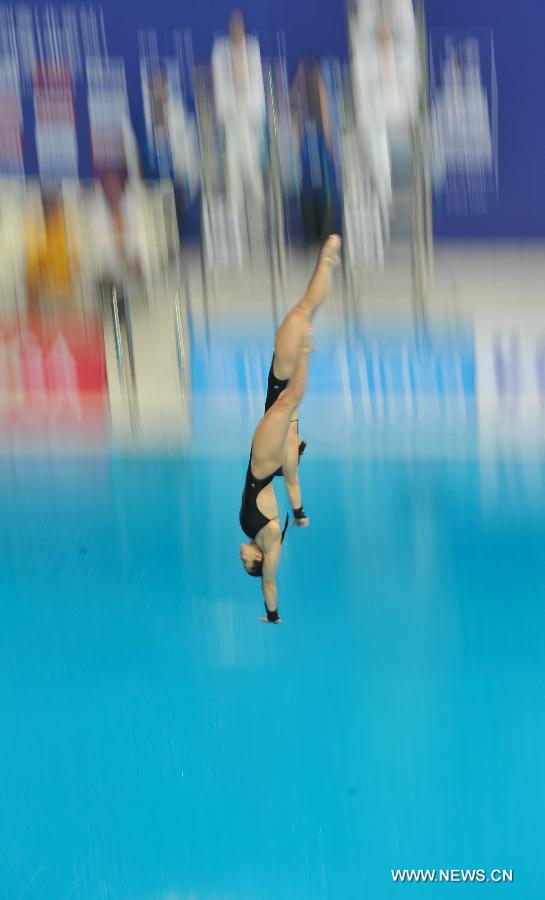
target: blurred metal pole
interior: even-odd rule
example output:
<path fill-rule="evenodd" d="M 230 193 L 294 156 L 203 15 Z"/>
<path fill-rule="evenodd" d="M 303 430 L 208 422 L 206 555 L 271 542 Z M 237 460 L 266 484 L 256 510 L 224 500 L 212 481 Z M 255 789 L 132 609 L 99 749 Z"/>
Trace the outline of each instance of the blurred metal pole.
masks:
<path fill-rule="evenodd" d="M 340 92 L 342 141 L 341 159 L 342 181 L 342 218 L 343 248 L 342 259 L 344 290 L 343 295 L 343 312 L 346 326 L 355 325 L 357 304 L 356 295 L 356 280 L 354 266 L 355 254 L 353 244 L 354 234 L 346 215 L 346 198 L 350 196 L 350 182 L 354 153 L 349 151 L 350 141 L 354 141 L 355 120 L 351 78 L 348 70 Z"/>
<path fill-rule="evenodd" d="M 272 64 L 267 64 L 265 71 L 265 79 L 269 142 L 269 163 L 268 216 L 269 233 L 268 248 L 271 272 L 272 301 L 274 325 L 278 327 L 280 320 L 281 306 L 285 293 L 286 253 L 285 249 L 284 210 L 278 128 L 278 112 Z"/>
<path fill-rule="evenodd" d="M 430 101 L 428 40 L 425 13 L 424 0 L 418 0 L 417 15 L 417 27 L 418 25 L 421 83 L 421 96 L 422 110 L 421 125 L 424 167 L 423 168 L 424 209 L 425 223 L 426 259 L 427 272 L 429 285 L 433 283 L 434 267 L 433 209 L 433 195 L 431 169 L 431 133 L 429 105 Z"/>
<path fill-rule="evenodd" d="M 206 338 L 208 339 L 210 331 L 209 312 L 210 286 L 214 287 L 214 282 L 211 274 L 210 255 L 209 250 L 211 238 L 210 231 L 210 218 L 209 205 L 204 193 L 202 193 L 201 206 L 201 239 L 200 244 L 201 270 L 203 290 L 203 308 Z"/>
<path fill-rule="evenodd" d="M 416 13 L 418 40 L 418 58 L 420 81 L 419 99 L 417 113 L 412 130 L 412 159 L 413 173 L 412 196 L 412 232 L 413 310 L 418 332 L 425 332 L 427 326 L 429 290 L 433 267 L 433 234 L 431 180 L 430 171 L 429 98 L 427 59 L 427 35 L 423 2 L 418 0 Z"/>
<path fill-rule="evenodd" d="M 287 60 L 287 45 L 285 31 L 277 32 L 278 67 L 277 70 L 277 93 L 281 98 L 281 104 L 286 121 L 285 123 L 288 128 L 291 137 L 292 119 L 291 112 L 289 78 Z M 289 218 L 285 213 L 284 207 L 283 221 L 284 227 L 284 247 L 291 247 L 291 224 Z M 285 173 L 282 163 L 285 159 L 284 154 L 281 152 L 281 167 L 283 194 L 283 201 L 287 195 L 284 177 Z M 295 157 L 296 151 L 295 146 L 292 142 L 292 151 Z M 284 278 L 285 274 L 286 260 L 284 256 Z M 294 164 L 294 158 L 291 163 Z"/>
<path fill-rule="evenodd" d="M 184 336 L 185 331 L 182 312 L 180 304 L 180 296 L 178 290 L 175 294 L 174 305 L 175 331 L 178 366 L 182 398 L 182 402 L 185 403 L 189 400 L 190 394 L 190 367 Z"/>
<path fill-rule="evenodd" d="M 181 248 L 178 242 L 178 251 L 175 263 L 175 278 L 177 286 L 174 295 L 174 319 L 178 366 L 182 398 L 182 404 L 190 400 L 190 382 L 191 374 L 189 359 L 189 354 L 186 350 L 184 335 L 187 331 L 189 335 L 188 345 L 191 346 L 192 322 L 192 310 L 190 281 L 187 266 L 182 258 Z M 184 300 L 183 309 L 180 300 L 180 291 L 182 291 Z M 175 205 L 174 196 L 172 198 L 175 213 Z M 178 238 L 178 233 L 176 228 L 176 238 Z"/>
<path fill-rule="evenodd" d="M 425 255 L 425 231 L 423 201 L 422 170 L 421 166 L 419 133 L 418 126 L 415 122 L 412 132 L 412 154 L 413 160 L 411 234 L 412 258 L 412 291 L 413 313 L 418 331 L 424 327 L 427 311 L 426 307 L 427 299 L 427 285 Z"/>
<path fill-rule="evenodd" d="M 212 241 L 210 215 L 210 199 L 212 195 L 213 181 L 213 156 L 212 127 L 205 73 L 199 68 L 195 74 L 196 94 L 196 103 L 197 123 L 201 153 L 202 178 L 201 197 L 201 239 L 200 243 L 203 292 L 203 308 L 205 323 L 206 336 L 209 337 L 209 308 L 210 286 L 215 287 L 211 278 L 211 257 L 210 246 Z"/>
<path fill-rule="evenodd" d="M 116 356 L 119 377 L 122 388 L 126 391 L 127 385 L 122 342 L 117 292 L 117 288 L 114 286 L 111 293 L 112 315 L 113 319 Z"/>
<path fill-rule="evenodd" d="M 343 293 L 343 312 L 346 325 L 354 324 L 355 320 L 356 298 L 356 291 L 355 287 L 356 281 L 353 263 L 353 259 L 352 236 L 350 226 L 346 219 L 344 198 L 347 186 L 345 175 L 344 177 L 345 167 L 343 164 L 343 192 L 342 215 L 343 246 L 342 261 L 344 290 Z"/>
<path fill-rule="evenodd" d="M 174 298 L 174 325 L 176 341 L 176 353 L 178 361 L 178 375 L 180 383 L 180 416 L 183 433 L 189 435 L 191 431 L 191 370 L 190 352 L 191 339 L 186 343 L 185 338 L 186 326 L 188 322 L 187 294 L 185 298 L 185 310 L 182 311 L 180 300 L 180 292 L 176 291 Z"/>
<path fill-rule="evenodd" d="M 117 365 L 121 388 L 127 400 L 131 425 L 132 429 L 135 429 L 138 417 L 137 408 L 136 372 L 133 347 L 132 328 L 130 318 L 130 311 L 126 291 L 123 289 L 123 313 L 120 315 L 120 310 L 117 286 L 113 285 L 111 291 L 111 302 Z M 126 353 L 129 367 L 130 379 L 127 378 L 127 369 L 125 361 L 125 352 L 124 345 L 126 345 Z"/>

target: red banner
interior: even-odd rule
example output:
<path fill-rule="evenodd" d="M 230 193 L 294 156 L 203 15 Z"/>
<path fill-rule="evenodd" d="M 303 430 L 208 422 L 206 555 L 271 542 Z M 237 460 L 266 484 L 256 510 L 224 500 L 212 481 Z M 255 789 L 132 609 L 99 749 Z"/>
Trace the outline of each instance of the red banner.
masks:
<path fill-rule="evenodd" d="M 68 314 L 51 320 L 35 318 L 23 326 L 0 320 L 0 431 L 27 431 L 59 429 L 84 433 L 93 432 L 105 432 L 108 411 L 106 366 L 102 322 L 98 316 L 75 317 Z"/>

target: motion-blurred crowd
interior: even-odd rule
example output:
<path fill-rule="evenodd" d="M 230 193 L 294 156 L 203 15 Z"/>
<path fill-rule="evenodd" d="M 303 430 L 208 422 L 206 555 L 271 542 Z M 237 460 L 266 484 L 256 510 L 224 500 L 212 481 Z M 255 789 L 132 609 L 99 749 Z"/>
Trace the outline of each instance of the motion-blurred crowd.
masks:
<path fill-rule="evenodd" d="M 392 198 L 392 147 L 408 146 L 418 109 L 420 86 L 418 37 L 412 0 L 360 0 L 349 13 L 350 65 L 308 56 L 301 60 L 290 85 L 285 61 L 264 62 L 257 37 L 248 35 L 241 12 L 231 13 L 227 34 L 215 40 L 209 65 L 194 68 L 190 96 L 178 87 L 167 64 L 151 63 L 143 79 L 147 130 L 145 146 L 137 138 L 129 117 L 122 122 L 124 157 L 122 164 L 105 168 L 96 165 L 94 183 L 3 179 L 0 195 L 0 309 L 13 305 L 31 312 L 52 305 L 65 307 L 97 297 L 101 290 L 133 275 L 147 283 L 172 262 L 192 211 L 199 210 L 201 231 L 212 242 L 223 228 L 228 253 L 240 264 L 256 236 L 266 240 L 271 192 L 280 191 L 285 215 L 298 223 L 294 229 L 306 243 L 317 242 L 338 225 L 343 201 L 359 212 L 362 257 L 379 261 L 388 236 Z"/>

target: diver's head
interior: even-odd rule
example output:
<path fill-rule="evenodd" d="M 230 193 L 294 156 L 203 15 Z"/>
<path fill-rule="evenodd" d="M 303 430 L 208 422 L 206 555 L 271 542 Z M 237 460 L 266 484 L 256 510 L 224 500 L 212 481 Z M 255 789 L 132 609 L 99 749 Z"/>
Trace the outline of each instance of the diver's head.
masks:
<path fill-rule="evenodd" d="M 260 577 L 262 574 L 263 560 L 263 553 L 254 541 L 240 544 L 240 558 L 246 572 L 253 577 Z"/>

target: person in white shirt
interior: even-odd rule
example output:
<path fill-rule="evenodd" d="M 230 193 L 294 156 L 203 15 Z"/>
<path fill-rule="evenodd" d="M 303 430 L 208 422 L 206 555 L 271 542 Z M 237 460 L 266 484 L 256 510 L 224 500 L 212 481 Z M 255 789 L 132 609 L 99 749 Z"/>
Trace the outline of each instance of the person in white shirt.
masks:
<path fill-rule="evenodd" d="M 380 90 L 387 120 L 392 125 L 397 126 L 401 120 L 408 124 L 414 115 L 418 96 L 419 80 L 418 37 L 412 0 L 366 0 L 362 3 L 356 3 L 352 24 L 353 36 L 353 51 L 356 55 L 359 49 L 369 52 L 370 45 L 374 45 L 380 83 Z"/>
<path fill-rule="evenodd" d="M 200 179 L 200 166 L 198 142 L 194 117 L 187 112 L 181 93 L 172 90 L 167 73 L 163 68 L 157 67 L 149 79 L 149 104 L 152 123 L 152 136 L 157 174 L 163 178 L 174 177 L 176 183 L 188 198 L 192 198 L 198 190 Z"/>
<path fill-rule="evenodd" d="M 353 41 L 354 52 L 352 63 L 352 75 L 355 117 L 364 169 L 369 172 L 379 196 L 381 209 L 385 217 L 389 214 L 392 193 L 391 170 L 391 160 L 386 111 L 382 88 L 382 75 L 379 51 L 376 40 L 356 34 Z"/>
<path fill-rule="evenodd" d="M 435 182 L 442 187 L 448 174 L 483 179 L 493 173 L 494 161 L 492 133 L 487 93 L 482 80 L 478 45 L 472 40 L 460 47 L 450 44 L 446 46 L 446 56 L 442 68 L 442 84 L 437 90 L 431 114 Z"/>
<path fill-rule="evenodd" d="M 382 76 L 382 90 L 390 139 L 403 133 L 408 134 L 417 112 L 420 82 L 418 42 L 416 23 L 411 0 L 383 0 L 383 24 L 379 32 L 379 48 Z"/>
<path fill-rule="evenodd" d="M 266 121 L 266 105 L 260 48 L 257 39 L 246 34 L 243 16 L 238 10 L 231 14 L 229 25 L 229 36 L 217 39 L 214 44 L 212 54 L 212 68 L 216 118 L 223 133 L 225 144 L 227 194 L 236 211 L 240 211 L 250 195 L 256 205 L 262 208 L 264 201 L 264 190 L 261 157 Z"/>
<path fill-rule="evenodd" d="M 0 181 L 0 312 L 14 312 L 18 303 L 26 302 L 24 287 L 25 283 L 25 227 L 26 209 L 28 202 L 23 179 L 3 178 Z"/>
<path fill-rule="evenodd" d="M 389 223 L 392 198 L 392 147 L 399 143 L 408 145 L 412 125 L 416 117 L 420 81 L 416 24 L 411 0 L 368 0 L 356 4 L 351 25 L 352 74 L 355 117 L 365 178 L 376 193 L 381 215 L 383 238 L 387 241 L 389 234 Z"/>
<path fill-rule="evenodd" d="M 103 174 L 96 184 L 94 190 L 86 203 L 87 224 L 91 245 L 91 258 L 89 262 L 94 272 L 96 280 L 99 284 L 121 286 L 126 275 L 130 273 L 145 277 L 149 272 L 150 259 L 142 190 L 139 182 L 126 182 L 123 173 L 112 172 Z"/>

